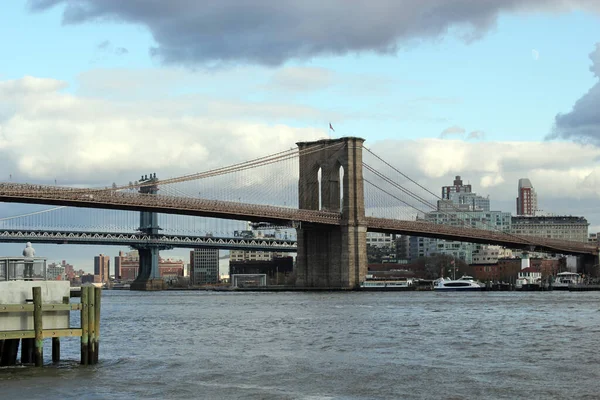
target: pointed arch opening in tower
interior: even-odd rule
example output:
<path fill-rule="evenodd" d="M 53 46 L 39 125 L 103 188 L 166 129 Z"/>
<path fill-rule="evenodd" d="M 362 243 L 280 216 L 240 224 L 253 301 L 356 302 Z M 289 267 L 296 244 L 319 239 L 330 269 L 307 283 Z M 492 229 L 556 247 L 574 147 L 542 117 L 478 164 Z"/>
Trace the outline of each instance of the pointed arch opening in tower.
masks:
<path fill-rule="evenodd" d="M 341 211 L 343 210 L 344 198 L 344 168 L 341 164 L 339 167 L 339 210 Z"/>
<path fill-rule="evenodd" d="M 320 166 L 317 172 L 317 181 L 318 201 L 318 210 L 322 210 L 323 208 L 322 189 L 322 169 Z"/>

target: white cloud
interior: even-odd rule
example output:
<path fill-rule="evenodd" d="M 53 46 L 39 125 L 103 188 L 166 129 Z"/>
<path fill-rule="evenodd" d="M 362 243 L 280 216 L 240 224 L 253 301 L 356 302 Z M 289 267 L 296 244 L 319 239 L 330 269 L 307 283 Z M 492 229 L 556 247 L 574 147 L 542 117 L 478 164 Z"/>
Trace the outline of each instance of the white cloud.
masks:
<path fill-rule="evenodd" d="M 456 174 L 473 184 L 473 190 L 483 195 L 489 194 L 492 199 L 509 204 L 513 203 L 517 193 L 518 178 L 527 177 L 531 179 L 541 201 L 552 203 L 553 199 L 569 198 L 597 200 L 600 196 L 600 172 L 596 160 L 600 155 L 600 148 L 568 142 L 469 142 L 458 140 L 423 139 L 412 141 L 402 141 L 388 140 L 367 145 L 372 150 L 386 160 L 396 160 L 392 163 L 399 169 L 438 195 L 442 186 L 451 184 Z M 510 205 L 506 211 L 513 211 L 514 206 Z M 364 158 L 369 164 L 369 154 Z M 578 209 L 574 209 L 571 213 L 576 214 Z M 407 183 L 409 189 L 415 186 Z"/>
<path fill-rule="evenodd" d="M 10 173 L 16 181 L 41 181 L 89 185 L 123 183 L 136 179 L 140 173 L 156 172 L 162 177 L 183 175 L 258 157 L 294 147 L 297 141 L 315 140 L 327 135 L 326 129 L 290 127 L 284 120 L 284 115 L 290 115 L 310 126 L 313 119 L 326 118 L 321 110 L 289 104 L 252 103 L 224 98 L 218 101 L 206 96 L 155 96 L 142 101 L 134 97 L 117 101 L 98 96 L 67 93 L 64 82 L 29 77 L 18 80 L 0 82 L 0 169 L 4 174 L 3 181 Z M 504 211 L 512 211 L 518 178 L 530 177 L 546 210 L 552 212 L 553 204 L 562 212 L 578 213 L 578 208 L 570 209 L 558 200 L 568 198 L 595 202 L 600 196 L 600 167 L 595 167 L 600 155 L 600 148 L 568 142 L 491 142 L 434 139 L 390 140 L 365 143 L 368 147 L 438 195 L 441 186 L 450 184 L 457 174 L 473 184 L 475 191 L 505 205 Z M 283 188 L 290 183 L 278 176 L 279 181 L 266 179 L 247 181 L 246 184 L 268 184 Z M 243 197 L 243 185 L 239 185 L 236 196 Z M 267 124 L 265 120 L 279 122 Z M 456 132 L 463 128 L 452 127 Z"/>
<path fill-rule="evenodd" d="M 66 85 L 59 81 L 27 77 L 19 80 L 0 82 L 0 165 L 5 174 L 23 180 L 97 181 L 101 179 L 111 181 L 130 171 L 162 171 L 166 176 L 205 170 L 224 163 L 249 159 L 293 147 L 296 141 L 316 139 L 326 135 L 325 129 L 296 128 L 277 123 L 265 124 L 259 120 L 276 121 L 284 117 L 319 118 L 319 111 L 299 106 L 223 100 L 219 101 L 182 96 L 167 100 L 127 101 L 117 102 L 95 97 L 79 96 L 61 91 Z M 190 112 L 193 107 L 200 111 Z"/>

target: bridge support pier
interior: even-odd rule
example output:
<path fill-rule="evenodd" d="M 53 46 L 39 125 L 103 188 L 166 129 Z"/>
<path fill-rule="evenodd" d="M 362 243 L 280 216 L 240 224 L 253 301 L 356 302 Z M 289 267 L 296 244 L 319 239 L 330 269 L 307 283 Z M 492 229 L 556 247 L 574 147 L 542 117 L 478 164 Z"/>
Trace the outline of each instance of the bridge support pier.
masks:
<path fill-rule="evenodd" d="M 165 289 L 165 281 L 160 277 L 159 268 L 159 255 L 160 247 L 141 247 L 133 246 L 138 250 L 139 256 L 139 270 L 138 275 L 134 282 L 130 285 L 130 290 L 148 291 Z"/>
<path fill-rule="evenodd" d="M 296 266 L 296 286 L 310 288 L 327 288 L 350 289 L 357 288 L 365 278 L 367 270 L 366 239 L 366 228 L 362 168 L 362 150 L 363 138 L 347 137 L 339 139 L 297 143 L 300 151 L 299 202 L 299 209 L 338 211 L 342 216 L 340 226 L 332 226 L 304 224 L 297 229 L 297 238 L 298 252 Z"/>
<path fill-rule="evenodd" d="M 159 245 L 145 245 L 143 246 L 132 246 L 139 252 L 139 270 L 138 275 L 134 282 L 130 285 L 130 290 L 146 291 L 161 290 L 165 289 L 165 283 L 160 275 L 159 264 L 159 253 L 161 249 L 166 249 L 167 247 Z M 157 212 L 140 211 L 140 226 L 139 231 L 151 237 L 157 237 L 160 229 L 158 223 Z M 150 177 L 145 176 L 139 181 L 145 185 L 141 186 L 139 192 L 145 194 L 155 195 L 158 191 L 156 175 L 150 174 Z"/>

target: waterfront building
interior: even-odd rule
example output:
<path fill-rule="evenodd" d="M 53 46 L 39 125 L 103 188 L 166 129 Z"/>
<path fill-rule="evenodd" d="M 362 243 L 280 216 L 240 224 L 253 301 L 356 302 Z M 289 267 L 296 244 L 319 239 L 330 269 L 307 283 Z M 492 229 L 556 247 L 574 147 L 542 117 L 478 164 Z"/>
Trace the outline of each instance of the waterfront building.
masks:
<path fill-rule="evenodd" d="M 110 277 L 110 257 L 106 255 L 101 254 L 94 257 L 94 275 L 98 275 L 100 278 L 100 282 L 104 283 L 108 282 Z"/>
<path fill-rule="evenodd" d="M 285 257 L 287 255 L 285 253 L 279 252 L 259 251 L 253 250 L 230 250 L 230 262 L 256 261 L 269 261 L 275 258 Z"/>
<path fill-rule="evenodd" d="M 119 255 L 114 257 L 114 279 L 116 280 L 120 280 L 122 272 L 121 271 L 121 267 L 122 261 L 125 257 L 125 252 L 121 251 L 119 251 Z"/>
<path fill-rule="evenodd" d="M 536 212 L 538 207 L 537 200 L 537 195 L 529 179 L 527 178 L 520 178 L 518 184 L 518 196 L 516 199 L 516 212 L 517 216 L 534 216 Z"/>
<path fill-rule="evenodd" d="M 199 248 L 190 252 L 190 283 L 194 285 L 213 284 L 218 283 L 219 275 L 219 249 Z"/>
<path fill-rule="evenodd" d="M 60 264 L 55 263 L 51 263 L 47 265 L 46 274 L 46 280 L 66 280 L 65 277 L 65 267 Z"/>
<path fill-rule="evenodd" d="M 407 235 L 397 235 L 396 240 L 396 256 L 398 260 L 411 260 L 411 236 Z"/>
<path fill-rule="evenodd" d="M 468 227 L 506 232 L 510 232 L 511 218 L 510 212 L 490 211 L 490 198 L 481 196 L 473 192 L 470 184 L 464 185 L 460 176 L 456 176 L 452 186 L 442 186 L 442 199 L 438 201 L 436 211 L 426 213 L 422 219 L 429 222 L 447 225 Z M 473 263 L 473 254 L 477 251 L 484 251 L 485 245 L 429 238 L 413 237 L 403 242 L 405 253 L 409 253 L 412 260 L 437 254 L 448 255 L 464 261 L 468 264 Z"/>
<path fill-rule="evenodd" d="M 499 259 L 506 258 L 513 258 L 513 254 L 512 250 L 504 248 L 505 247 L 494 245 L 490 245 L 486 246 L 483 246 L 480 248 L 473 251 L 472 260 L 472 264 L 484 265 L 487 264 L 493 264 L 497 263 Z"/>
<path fill-rule="evenodd" d="M 495 211 L 435 211 L 425 214 L 424 220 L 432 223 L 456 226 L 465 226 L 480 229 L 493 230 L 505 232 L 510 232 L 511 222 L 511 216 L 509 212 Z M 440 254 L 449 255 L 462 260 L 469 264 L 473 263 L 473 253 L 486 247 L 485 245 L 429 238 L 417 238 L 411 246 L 415 258 Z"/>
<path fill-rule="evenodd" d="M 230 262 L 259 261 L 270 261 L 276 258 L 283 258 L 289 255 L 288 254 L 281 252 L 258 251 L 254 250 L 230 250 Z M 246 230 L 242 231 L 234 231 L 234 237 L 240 237 L 249 239 L 260 238 L 275 238 L 276 234 L 265 234 L 260 231 L 256 232 L 251 230 Z"/>
<path fill-rule="evenodd" d="M 167 259 L 163 259 L 159 256 L 159 271 L 161 278 L 166 279 L 173 279 L 179 277 L 184 277 L 184 272 L 185 266 L 183 260 Z"/>
<path fill-rule="evenodd" d="M 125 253 L 121 252 L 115 258 L 115 265 L 119 264 L 120 276 L 119 280 L 126 281 L 132 281 L 136 279 L 139 272 L 139 254 L 137 250 Z M 159 256 L 159 273 L 161 278 L 168 279 L 172 279 L 184 275 L 184 261 L 182 260 L 164 259 Z"/>
<path fill-rule="evenodd" d="M 229 276 L 237 275 L 260 274 L 266 274 L 269 284 L 274 285 L 284 284 L 289 276 L 293 273 L 293 257 L 289 256 L 285 256 L 283 257 L 275 257 L 269 260 L 265 260 L 259 261 L 255 260 L 235 261 L 230 261 L 229 266 Z"/>
<path fill-rule="evenodd" d="M 115 279 L 123 281 L 132 281 L 136 279 L 139 272 L 139 252 L 136 250 L 128 252 L 124 252 L 120 251 L 118 256 L 115 257 Z M 118 276 L 117 273 L 117 264 L 118 266 Z"/>
<path fill-rule="evenodd" d="M 469 274 L 479 281 L 498 281 L 510 283 L 515 283 L 519 273 L 523 268 L 523 260 L 519 258 L 512 258 L 508 259 L 499 259 L 495 264 L 473 264 L 469 266 Z M 556 259 L 540 258 L 529 258 L 529 266 L 524 267 L 540 272 L 542 278 L 556 275 L 556 273 L 567 270 L 567 263 L 565 257 Z"/>
<path fill-rule="evenodd" d="M 395 248 L 395 236 L 397 235 L 391 234 L 382 233 L 374 232 L 367 232 L 366 242 L 368 246 L 372 246 L 380 248 Z"/>
<path fill-rule="evenodd" d="M 490 202 L 489 197 L 480 196 L 472 192 L 472 187 L 470 184 L 464 185 L 460 176 L 456 176 L 452 186 L 442 186 L 442 196 L 437 205 L 439 211 L 478 211 L 476 210 L 486 211 L 490 211 Z"/>
<path fill-rule="evenodd" d="M 584 217 L 570 216 L 517 216 L 511 218 L 511 233 L 518 235 L 543 237 L 544 238 L 583 242 L 588 242 L 588 228 L 589 224 Z"/>

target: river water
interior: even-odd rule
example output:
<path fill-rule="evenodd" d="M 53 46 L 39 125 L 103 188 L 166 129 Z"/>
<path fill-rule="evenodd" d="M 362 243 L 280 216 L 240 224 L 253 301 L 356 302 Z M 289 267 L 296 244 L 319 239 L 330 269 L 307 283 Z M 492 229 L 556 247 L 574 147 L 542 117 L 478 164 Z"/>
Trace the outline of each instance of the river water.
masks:
<path fill-rule="evenodd" d="M 50 364 L 50 346 L 45 349 L 46 367 L 13 367 L 0 369 L 0 399 L 313 399 L 497 399 L 536 398 L 551 399 L 580 398 L 600 398 L 600 292 L 526 292 L 440 293 L 430 292 L 310 293 L 234 293 L 193 291 L 155 292 L 103 291 L 100 361 L 96 366 L 79 366 L 79 339 L 62 341 L 62 361 L 57 367 Z M 73 312 L 72 326 L 80 323 Z"/>

